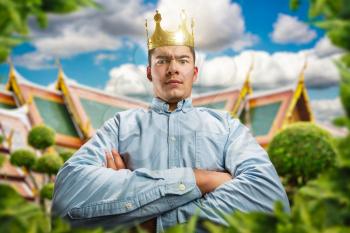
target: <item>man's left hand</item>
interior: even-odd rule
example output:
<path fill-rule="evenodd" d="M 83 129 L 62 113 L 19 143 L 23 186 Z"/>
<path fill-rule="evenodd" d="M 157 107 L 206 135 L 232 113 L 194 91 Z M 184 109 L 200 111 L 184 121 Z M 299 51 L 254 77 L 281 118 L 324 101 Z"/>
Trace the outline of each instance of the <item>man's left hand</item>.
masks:
<path fill-rule="evenodd" d="M 114 149 L 113 148 L 111 152 L 106 151 L 105 153 L 106 155 L 106 166 L 107 168 L 111 168 L 115 170 L 126 169 L 126 166 L 122 158 L 118 152 Z"/>
<path fill-rule="evenodd" d="M 112 149 L 111 153 L 107 151 L 105 152 L 106 156 L 106 164 L 107 168 L 111 168 L 114 170 L 127 169 L 125 164 L 122 158 L 118 152 L 114 149 Z M 149 220 L 141 224 L 140 225 L 141 228 L 147 232 L 151 233 L 155 232 L 156 228 L 156 218 Z M 134 228 L 130 231 L 132 232 L 136 232 L 136 228 Z"/>

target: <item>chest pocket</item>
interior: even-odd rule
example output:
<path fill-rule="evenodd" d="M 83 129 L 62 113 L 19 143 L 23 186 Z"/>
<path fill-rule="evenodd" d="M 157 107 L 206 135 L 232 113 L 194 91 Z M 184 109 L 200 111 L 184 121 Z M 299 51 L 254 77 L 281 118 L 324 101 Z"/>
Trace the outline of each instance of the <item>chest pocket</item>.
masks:
<path fill-rule="evenodd" d="M 198 168 L 212 170 L 224 170 L 224 149 L 228 135 L 229 134 L 218 134 L 218 133 L 198 131 L 196 134 L 196 167 Z"/>

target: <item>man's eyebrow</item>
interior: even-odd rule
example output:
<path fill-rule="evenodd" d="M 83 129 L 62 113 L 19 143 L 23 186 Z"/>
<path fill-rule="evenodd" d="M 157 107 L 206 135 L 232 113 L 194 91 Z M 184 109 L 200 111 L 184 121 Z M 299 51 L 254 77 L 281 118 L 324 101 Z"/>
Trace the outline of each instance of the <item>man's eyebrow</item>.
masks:
<path fill-rule="evenodd" d="M 186 58 L 190 58 L 190 56 L 188 55 L 181 55 L 179 56 L 175 56 L 176 59 Z"/>
<path fill-rule="evenodd" d="M 160 55 L 156 56 L 156 59 L 169 59 L 173 56 L 165 55 Z M 181 55 L 179 56 L 175 56 L 176 59 L 189 58 L 191 57 L 188 55 Z"/>
<path fill-rule="evenodd" d="M 168 59 L 172 56 L 164 55 L 159 55 L 155 57 L 157 58 L 155 59 Z"/>

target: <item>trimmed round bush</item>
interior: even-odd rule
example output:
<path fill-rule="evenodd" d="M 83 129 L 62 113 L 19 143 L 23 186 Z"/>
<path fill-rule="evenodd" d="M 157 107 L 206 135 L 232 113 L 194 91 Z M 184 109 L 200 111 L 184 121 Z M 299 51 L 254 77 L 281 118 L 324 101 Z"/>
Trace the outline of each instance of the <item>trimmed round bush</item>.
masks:
<path fill-rule="evenodd" d="M 70 150 L 66 150 L 59 152 L 59 155 L 63 160 L 65 163 L 74 153 L 74 151 Z"/>
<path fill-rule="evenodd" d="M 0 153 L 0 169 L 5 161 L 5 157 L 6 159 L 5 154 Z"/>
<path fill-rule="evenodd" d="M 10 163 L 13 165 L 21 167 L 25 167 L 27 169 L 32 169 L 37 159 L 36 155 L 33 151 L 25 149 L 19 149 L 11 153 L 10 159 Z"/>
<path fill-rule="evenodd" d="M 40 194 L 41 198 L 46 199 L 52 200 L 54 188 L 54 183 L 50 182 L 50 183 L 45 184 L 42 188 L 40 192 Z"/>
<path fill-rule="evenodd" d="M 268 148 L 268 153 L 272 162 L 276 168 L 280 176 L 284 177 L 284 182 L 293 186 L 300 186 L 306 184 L 306 182 L 317 177 L 318 174 L 334 165 L 336 154 L 331 135 L 325 130 L 311 123 L 302 122 L 296 123 L 279 132 L 273 139 Z"/>
<path fill-rule="evenodd" d="M 40 126 L 36 126 L 31 129 L 28 135 L 28 143 L 33 147 L 37 149 L 45 149 L 55 144 L 55 132 L 53 129 L 43 125 L 38 125 Z"/>
<path fill-rule="evenodd" d="M 62 159 L 59 155 L 55 154 L 50 154 L 48 153 L 41 156 L 41 157 L 37 159 L 37 161 L 35 165 L 35 171 L 39 172 L 40 173 L 45 173 L 49 175 L 52 175 L 57 173 L 60 168 L 63 164 L 63 160 Z"/>

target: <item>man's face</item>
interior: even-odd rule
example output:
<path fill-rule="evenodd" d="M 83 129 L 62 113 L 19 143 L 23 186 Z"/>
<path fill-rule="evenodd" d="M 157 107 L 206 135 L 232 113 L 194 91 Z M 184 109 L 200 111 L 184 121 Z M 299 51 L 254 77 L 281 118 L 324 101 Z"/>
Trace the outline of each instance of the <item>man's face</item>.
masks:
<path fill-rule="evenodd" d="M 155 96 L 169 103 L 176 103 L 190 96 L 191 94 L 193 82 L 197 79 L 198 69 L 194 65 L 194 58 L 189 47 L 185 46 L 163 46 L 155 49 L 152 54 L 150 67 L 147 67 L 147 76 L 150 81 L 152 81 Z"/>

